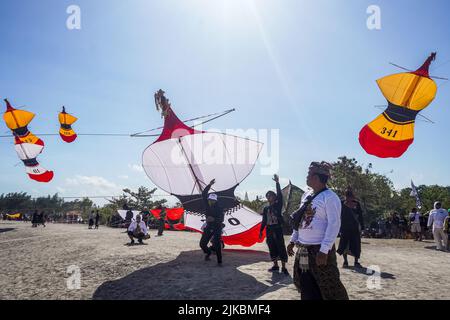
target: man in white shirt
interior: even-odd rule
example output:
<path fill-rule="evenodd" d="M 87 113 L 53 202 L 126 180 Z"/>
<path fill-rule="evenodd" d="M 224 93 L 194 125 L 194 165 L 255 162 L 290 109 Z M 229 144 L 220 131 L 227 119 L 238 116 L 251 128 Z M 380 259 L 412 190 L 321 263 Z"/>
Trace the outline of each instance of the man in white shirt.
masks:
<path fill-rule="evenodd" d="M 136 219 L 136 221 L 131 222 L 131 223 L 128 228 L 128 235 L 131 240 L 130 246 L 135 244 L 134 238 L 138 239 L 139 244 L 144 244 L 142 239 L 148 239 L 151 237 L 148 233 L 147 227 L 145 223 L 141 220 L 141 216 L 137 214 Z"/>
<path fill-rule="evenodd" d="M 448 214 L 446 210 L 442 209 L 441 202 L 435 202 L 434 209 L 430 211 L 428 222 L 428 227 L 433 226 L 433 236 L 436 243 L 436 249 L 438 250 L 447 251 L 448 236 L 444 231 L 444 221 Z"/>
<path fill-rule="evenodd" d="M 341 221 L 341 202 L 338 196 L 326 187 L 330 174 L 331 165 L 325 162 L 314 162 L 310 165 L 306 184 L 313 189 L 303 195 L 299 209 L 292 214 L 294 229 L 287 251 L 290 256 L 294 255 L 293 247 L 298 246 L 294 267 L 294 282 L 301 295 L 301 300 L 348 300 L 348 295 L 341 281 L 336 259 L 335 242 L 340 229 Z"/>
<path fill-rule="evenodd" d="M 417 211 L 417 208 L 413 208 L 410 214 L 409 213 L 411 232 L 414 237 L 414 241 L 422 241 L 422 232 L 421 228 L 420 221 L 422 215 Z"/>

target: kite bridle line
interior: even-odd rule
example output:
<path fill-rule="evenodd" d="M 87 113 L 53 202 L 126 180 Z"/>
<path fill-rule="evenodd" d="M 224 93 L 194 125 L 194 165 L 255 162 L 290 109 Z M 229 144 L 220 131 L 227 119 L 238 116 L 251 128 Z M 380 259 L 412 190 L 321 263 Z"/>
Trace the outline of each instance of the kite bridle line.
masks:
<path fill-rule="evenodd" d="M 417 116 L 425 119 L 424 122 L 428 122 L 434 124 L 436 123 L 427 117 L 419 113 L 418 112 Z M 385 109 L 389 106 L 385 105 L 376 105 L 373 107 L 381 109 Z M 394 114 L 400 116 L 402 116 L 403 115 L 394 111 L 390 111 Z"/>
<path fill-rule="evenodd" d="M 411 70 L 394 63 L 390 62 L 389 63 L 389 64 L 410 73 L 414 73 L 414 70 Z M 448 78 L 433 76 L 429 76 L 429 78 L 433 79 L 437 79 L 446 81 L 449 81 L 449 79 Z M 423 115 L 419 113 L 418 112 L 418 116 L 423 118 L 428 122 L 435 124 L 435 122 Z M 433 69 L 435 70 L 450 62 L 450 60 L 448 60 L 446 61 L 435 68 Z M 443 85 L 440 84 L 436 86 L 438 87 L 436 88 L 441 88 Z M 386 107 L 384 106 L 378 105 L 380 106 L 374 106 L 377 107 Z M 395 114 L 402 116 L 400 114 L 394 112 L 394 114 Z M 432 60 L 433 61 L 435 60 L 435 56 Z M 447 84 L 447 82 L 444 84 L 444 85 Z M 408 106 L 407 109 L 410 109 Z M 418 97 L 421 98 L 423 97 Z"/>
<path fill-rule="evenodd" d="M 235 109 L 233 108 L 220 112 L 206 115 L 186 120 L 182 120 L 182 122 L 189 122 L 193 121 L 210 117 L 214 117 L 210 119 L 209 119 L 197 124 L 194 124 L 191 128 L 197 127 L 198 126 L 209 122 L 219 118 L 228 114 L 235 111 Z M 159 127 L 148 130 L 136 133 L 129 135 L 132 137 L 142 137 L 159 136 L 159 134 L 157 135 L 143 135 L 143 133 L 151 132 L 154 131 L 159 130 L 164 128 L 164 125 Z"/>
<path fill-rule="evenodd" d="M 80 133 L 76 135 L 81 136 L 105 136 L 128 137 L 137 138 L 146 137 L 156 137 L 161 134 L 156 134 L 146 135 L 142 134 L 144 133 L 150 132 L 165 128 L 163 126 L 140 132 L 131 134 L 119 133 Z M 213 118 L 203 121 L 200 123 L 189 126 L 192 128 L 199 126 L 219 118 L 224 116 L 237 110 L 233 108 L 234 109 L 229 109 L 221 112 L 210 114 L 186 120 L 183 120 L 183 122 L 189 122 L 210 117 L 214 117 Z M 59 134 L 47 133 L 42 134 L 37 134 L 37 136 L 59 136 Z M 0 135 L 0 138 L 8 138 L 14 135 Z"/>
<path fill-rule="evenodd" d="M 188 164 L 190 171 L 193 177 L 201 192 L 202 194 L 203 190 L 203 189 L 199 179 L 195 173 L 189 160 L 187 156 L 186 152 L 183 147 L 181 141 L 181 137 L 178 138 L 178 143 Z M 195 183 L 193 188 L 194 189 L 195 187 Z M 193 189 L 191 193 L 194 191 Z"/>

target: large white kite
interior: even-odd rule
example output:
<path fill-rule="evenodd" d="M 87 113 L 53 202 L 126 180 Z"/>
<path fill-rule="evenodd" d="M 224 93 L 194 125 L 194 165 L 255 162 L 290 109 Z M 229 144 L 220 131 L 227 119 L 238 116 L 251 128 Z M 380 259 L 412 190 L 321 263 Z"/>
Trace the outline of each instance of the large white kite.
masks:
<path fill-rule="evenodd" d="M 156 186 L 176 197 L 181 201 L 185 210 L 185 226 L 200 232 L 205 210 L 201 194 L 204 188 L 213 178 L 216 182 L 210 192 L 217 193 L 221 206 L 225 212 L 225 224 L 223 241 L 227 244 L 250 246 L 264 239 L 259 239 L 259 229 L 262 216 L 241 205 L 234 196 L 234 190 L 252 171 L 262 148 L 262 143 L 245 138 L 219 133 L 200 131 L 186 125 L 176 116 L 162 90 L 155 94 L 156 107 L 162 110 L 164 121 L 163 131 L 156 141 L 143 152 L 143 167 L 146 173 Z"/>

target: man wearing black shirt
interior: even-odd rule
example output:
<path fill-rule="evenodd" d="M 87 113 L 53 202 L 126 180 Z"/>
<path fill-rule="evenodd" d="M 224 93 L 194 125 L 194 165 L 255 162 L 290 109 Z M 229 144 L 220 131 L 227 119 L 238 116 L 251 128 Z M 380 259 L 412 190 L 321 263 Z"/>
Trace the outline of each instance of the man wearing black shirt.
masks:
<path fill-rule="evenodd" d="M 222 208 L 220 206 L 217 195 L 213 193 L 209 194 L 208 193 L 211 187 L 215 182 L 214 178 L 205 188 L 202 193 L 202 197 L 206 211 L 205 213 L 206 217 L 206 226 L 203 232 L 200 242 L 200 246 L 206 255 L 205 258 L 206 261 L 210 260 L 210 256 L 212 252 L 208 246 L 209 241 L 213 238 L 213 246 L 215 250 L 219 267 L 222 263 L 221 240 L 224 217 L 224 213 Z"/>
<path fill-rule="evenodd" d="M 288 259 L 282 227 L 284 222 L 282 214 L 283 198 L 278 176 L 275 174 L 273 179 L 276 183 L 276 188 L 277 192 L 269 191 L 265 194 L 269 205 L 264 208 L 263 213 L 263 217 L 259 237 L 262 238 L 262 233 L 266 227 L 266 239 L 271 259 L 274 265 L 268 272 L 279 272 L 278 260 L 280 260 L 282 265 L 282 272 L 288 276 L 289 273 L 285 265 Z"/>

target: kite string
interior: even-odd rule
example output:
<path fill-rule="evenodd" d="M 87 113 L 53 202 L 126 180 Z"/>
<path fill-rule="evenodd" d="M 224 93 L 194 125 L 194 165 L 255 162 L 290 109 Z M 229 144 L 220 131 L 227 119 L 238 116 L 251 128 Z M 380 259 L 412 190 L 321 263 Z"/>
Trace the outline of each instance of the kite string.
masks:
<path fill-rule="evenodd" d="M 159 134 L 146 135 L 142 135 L 142 133 L 149 132 L 164 128 L 162 127 L 152 129 L 148 130 L 138 133 L 131 134 L 125 133 L 78 133 L 77 136 L 106 136 L 129 137 L 150 137 L 159 136 Z M 189 122 L 214 116 L 216 116 L 212 118 L 207 120 L 193 126 L 192 127 L 198 126 L 209 122 L 226 115 L 236 110 L 234 109 L 230 109 L 225 111 L 211 114 L 190 119 L 186 120 L 183 120 L 183 122 Z M 39 133 L 35 136 L 59 136 L 59 134 L 49 133 Z M 0 135 L 0 138 L 8 138 L 13 137 L 12 135 Z"/>
<path fill-rule="evenodd" d="M 186 120 L 183 120 L 183 122 L 189 122 L 214 116 L 216 116 L 213 118 L 192 126 L 193 127 L 206 123 L 226 115 L 231 112 L 235 111 L 234 107 L 233 109 L 225 110 L 226 111 L 211 114 L 190 119 Z M 164 128 L 163 126 L 160 127 L 136 133 L 129 135 L 132 137 L 139 137 L 137 136 L 143 137 L 152 136 L 150 135 L 141 135 L 144 133 L 155 131 Z"/>

